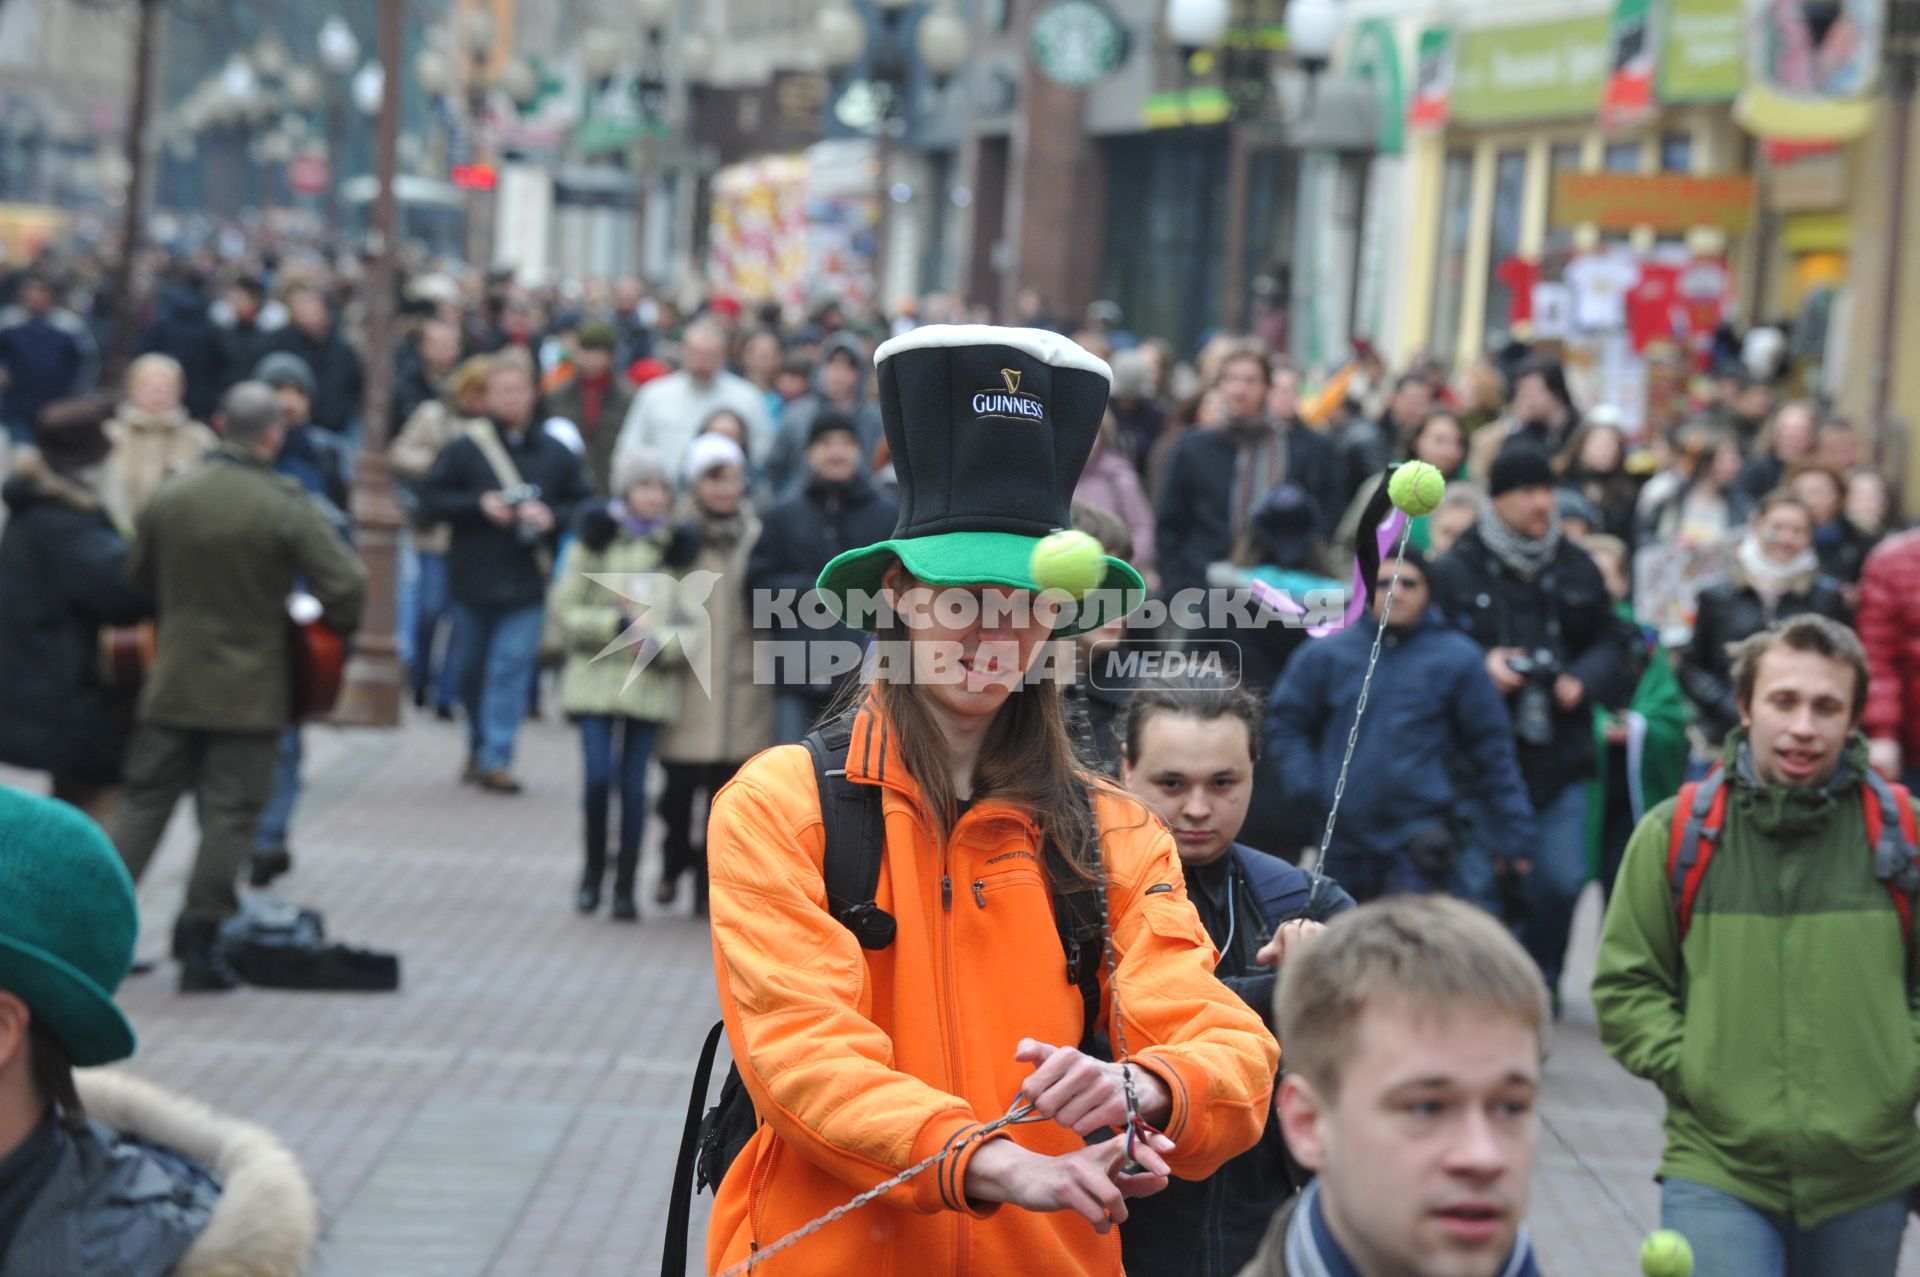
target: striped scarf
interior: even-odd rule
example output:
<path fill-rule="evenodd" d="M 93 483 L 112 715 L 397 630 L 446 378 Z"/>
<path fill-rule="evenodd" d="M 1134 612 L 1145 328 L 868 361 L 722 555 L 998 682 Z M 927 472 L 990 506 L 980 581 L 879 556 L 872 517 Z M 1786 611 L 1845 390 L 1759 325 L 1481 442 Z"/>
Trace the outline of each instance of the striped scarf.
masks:
<path fill-rule="evenodd" d="M 1240 547 L 1246 536 L 1251 513 L 1265 495 L 1286 480 L 1285 441 L 1278 423 L 1269 418 L 1261 417 L 1248 420 L 1230 422 L 1223 428 L 1235 445 L 1234 468 L 1229 510 L 1232 546 Z"/>

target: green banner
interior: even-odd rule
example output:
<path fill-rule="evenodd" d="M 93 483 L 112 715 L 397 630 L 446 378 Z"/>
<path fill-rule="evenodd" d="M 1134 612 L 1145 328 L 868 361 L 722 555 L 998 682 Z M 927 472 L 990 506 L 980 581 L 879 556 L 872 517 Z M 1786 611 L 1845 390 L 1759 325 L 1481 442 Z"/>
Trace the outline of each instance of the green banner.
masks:
<path fill-rule="evenodd" d="M 1744 84 L 1745 38 L 1742 0 L 1665 0 L 1666 16 L 1663 48 L 1658 70 L 1658 96 L 1663 103 L 1726 102 L 1736 97 Z"/>
<path fill-rule="evenodd" d="M 1479 126 L 1562 118 L 1595 117 L 1610 73 L 1612 18 L 1606 13 L 1536 25 L 1461 31 L 1456 37 L 1450 115 L 1456 124 Z"/>

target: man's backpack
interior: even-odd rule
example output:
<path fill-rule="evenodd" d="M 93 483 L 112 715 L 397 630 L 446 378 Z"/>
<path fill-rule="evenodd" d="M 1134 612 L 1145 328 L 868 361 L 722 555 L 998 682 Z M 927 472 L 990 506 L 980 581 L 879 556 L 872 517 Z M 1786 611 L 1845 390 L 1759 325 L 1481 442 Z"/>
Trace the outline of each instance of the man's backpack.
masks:
<path fill-rule="evenodd" d="M 1916 896 L 1920 898 L 1920 868 L 1915 859 L 1920 843 L 1909 789 L 1868 770 L 1861 786 L 1865 825 L 1874 860 L 1875 876 L 1886 885 L 1898 914 L 1904 939 L 1912 944 Z M 1724 826 L 1729 791 L 1724 771 L 1717 766 L 1705 779 L 1681 786 L 1671 832 L 1668 862 L 1668 877 L 1678 918 L 1680 939 L 1686 939 L 1696 898 Z"/>
<path fill-rule="evenodd" d="M 896 920 L 876 903 L 875 895 L 886 850 L 881 787 L 849 780 L 845 771 L 853 727 L 853 717 L 845 714 L 811 732 L 803 742 L 812 758 L 824 825 L 823 877 L 831 913 L 869 950 L 887 949 L 895 939 Z M 701 1114 L 724 1025 L 724 1019 L 710 1028 L 696 1067 L 670 1201 L 662 1277 L 680 1277 L 684 1270 L 692 1195 L 697 1188 L 715 1189 L 757 1128 L 758 1117 L 736 1066 L 730 1067 L 715 1105 Z M 1065 978 L 1079 989 L 1084 1010 L 1080 1051 L 1103 1058 L 1110 1053 L 1099 1027 L 1104 944 L 1099 903 L 1094 891 L 1072 868 L 1065 850 L 1049 843 L 1044 852 L 1057 930 L 1065 959 Z"/>

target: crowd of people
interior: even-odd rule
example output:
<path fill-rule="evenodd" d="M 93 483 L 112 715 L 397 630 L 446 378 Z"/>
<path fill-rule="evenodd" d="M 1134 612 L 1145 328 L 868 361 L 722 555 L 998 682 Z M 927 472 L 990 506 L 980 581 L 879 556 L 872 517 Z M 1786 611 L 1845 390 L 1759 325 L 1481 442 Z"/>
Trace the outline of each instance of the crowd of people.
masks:
<path fill-rule="evenodd" d="M 725 1005 L 752 991 L 755 1013 L 728 1027 L 768 1052 L 793 1050 L 768 959 L 836 930 L 766 884 L 793 882 L 805 757 L 787 750 L 846 709 L 908 728 L 842 769 L 908 787 L 933 809 L 935 842 L 971 817 L 976 786 L 1046 812 L 1079 768 L 1115 791 L 1092 805 L 1101 828 L 1138 802 L 1168 828 L 1178 871 L 1144 838 L 1116 852 L 1137 873 L 1180 881 L 1184 915 L 1136 898 L 1116 925 L 1162 959 L 1164 1003 L 1135 986 L 1160 1063 L 1133 1070 L 1149 1121 L 1198 1141 L 1145 1140 L 1133 1171 L 1057 1149 L 1084 1190 L 1054 1192 L 987 1141 L 916 1199 L 925 1210 L 998 1201 L 1124 1223 L 1129 1273 L 1230 1273 L 1249 1261 L 1307 1165 L 1323 1177 L 1268 1248 L 1359 1247 L 1366 1171 L 1337 1172 L 1343 1055 L 1307 1052 L 1280 1089 L 1278 1122 L 1251 1121 L 1291 1015 L 1351 1020 L 1407 986 L 1470 1002 L 1514 1039 L 1508 1071 L 1473 1085 L 1532 1099 L 1544 1016 L 1558 1014 L 1574 907 L 1592 881 L 1610 897 L 1595 993 L 1604 1041 L 1670 1104 L 1663 1212 L 1727 1273 L 1892 1273 L 1907 1189 L 1920 1181 L 1906 971 L 1913 899 L 1911 785 L 1920 774 L 1920 534 L 1896 532 L 1893 493 L 1855 425 L 1737 360 L 1699 378 L 1675 418 L 1630 431 L 1614 409 L 1579 405 L 1551 349 L 1501 351 L 1455 378 L 1429 358 L 1394 376 L 1368 352 L 1316 382 L 1252 339 L 1218 335 L 1190 354 L 1130 335 L 1108 303 L 1070 325 L 1023 298 L 1032 401 L 1063 418 L 1077 373 L 1104 377 L 1070 475 L 1013 443 L 972 458 L 938 444 L 886 363 L 948 359 L 936 382 L 1020 394 L 1020 370 L 965 363 L 994 331 L 864 315 L 828 298 L 800 316 L 714 294 L 683 307 L 628 280 L 529 290 L 503 277 L 412 274 L 395 351 L 364 349 L 354 280 L 319 262 L 176 259 L 158 268 L 137 354 L 114 385 L 99 384 L 98 337 L 42 268 L 0 283 L 0 416 L 12 437 L 0 547 L 0 762 L 36 771 L 105 830 L 136 880 L 187 789 L 199 803 L 201 850 L 173 942 L 183 991 L 232 987 L 218 937 L 243 877 L 260 886 L 293 868 L 302 737 L 286 599 L 304 593 L 327 629 L 352 635 L 367 600 L 347 515 L 351 460 L 365 447 L 366 361 L 393 359 L 388 457 L 408 515 L 398 633 L 416 711 L 463 724 L 466 785 L 508 799 L 522 723 L 556 706 L 580 738 L 581 866 L 573 907 L 637 922 L 647 820 L 662 820 L 664 861 L 650 901 L 713 911 Z M 1112 617 L 1077 634 L 1061 701 L 983 737 L 1006 697 L 973 702 L 972 666 L 953 702 L 869 684 L 838 652 L 880 647 L 828 579 L 879 546 L 873 581 L 1024 588 L 999 568 L 955 576 L 915 543 L 1030 524 L 1057 499 L 1062 513 L 1153 599 L 1346 589 L 1355 555 L 1377 566 L 1361 616 L 1322 635 L 1270 603 L 1146 625 Z M 797 1225 L 837 1201 L 851 1169 L 970 1129 L 918 1096 L 889 1117 L 785 1170 L 766 1217 Z M 1480 913 L 1409 915 L 1481 955 L 1479 967 L 1412 978 L 1381 949 L 1329 940 L 1354 904 L 1406 893 L 1459 896 Z M 1447 478 L 1444 500 L 1378 556 L 1366 553 L 1388 467 L 1417 460 Z M 1456 1225 L 1448 1243 L 1526 1264 L 1522 1190 Z M 770 1075 L 747 1078 L 754 1105 L 829 1125 L 851 1082 L 823 1094 Z M 716 1205 L 715 1262 L 765 1240 L 730 1176 Z M 1209 679 L 1170 683 L 1127 673 L 1155 645 L 1215 659 Z M 1779 1063 L 1797 1042 L 1877 1070 L 1819 1081 Z M 1793 870 L 1795 838 L 1815 827 L 1846 873 Z M 1478 926 L 1496 917 L 1533 961 L 1524 980 Z M 1042 1093 L 1080 1067 L 1022 1044 Z M 1418 1252 L 1418 1229 L 1380 1217 L 1391 1255 Z M 968 878 L 982 931 L 999 936 L 986 877 Z M 1053 1225 L 994 1233 L 1008 1247 L 1056 1245 Z M 743 1156 L 770 1160 L 793 1135 L 773 1121 Z M 1714 850 L 1747 874 L 1680 878 Z M 1832 998 L 1832 949 L 1846 948 L 1851 995 Z M 937 296 L 917 305 L 918 321 L 965 317 Z M 1231 999 L 1196 983 L 1205 951 Z M 1096 1106 L 1050 1097 L 1090 1131 Z M 847 1046 L 880 1085 L 903 1076 Z M 1756 981 L 1787 1014 L 1751 1014 Z M 823 974 L 814 1001 L 858 1000 Z M 1507 1184 L 1531 1147 L 1485 1174 Z M 1293 975 L 1324 944 L 1328 971 Z"/>

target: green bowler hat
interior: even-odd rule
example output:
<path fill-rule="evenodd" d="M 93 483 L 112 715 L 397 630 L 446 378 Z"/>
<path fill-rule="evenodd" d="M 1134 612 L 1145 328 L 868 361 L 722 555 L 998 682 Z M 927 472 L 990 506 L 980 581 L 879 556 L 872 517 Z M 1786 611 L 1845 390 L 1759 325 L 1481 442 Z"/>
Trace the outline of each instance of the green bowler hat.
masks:
<path fill-rule="evenodd" d="M 20 998 L 61 1044 L 76 1066 L 97 1066 L 133 1055 L 136 1035 L 112 996 L 130 969 L 139 927 L 134 885 L 117 852 L 98 826 L 70 805 L 0 786 L 0 987 Z"/>
<path fill-rule="evenodd" d="M 1113 377 L 1107 364 L 1063 336 L 1045 330 L 977 325 L 933 326 L 917 328 L 880 346 L 875 355 L 883 423 L 900 488 L 901 514 L 891 539 L 842 553 L 827 564 L 817 580 L 819 595 L 836 616 L 856 628 L 873 629 L 882 575 L 895 556 L 919 580 L 935 586 L 993 585 L 1039 592 L 1029 564 L 1039 540 L 1070 525 L 1071 497 L 1098 434 Z M 1075 635 L 1125 615 L 1145 601 L 1145 582 L 1130 564 L 1108 555 L 1105 578 L 1079 607 L 1064 607 L 1058 634 Z"/>

